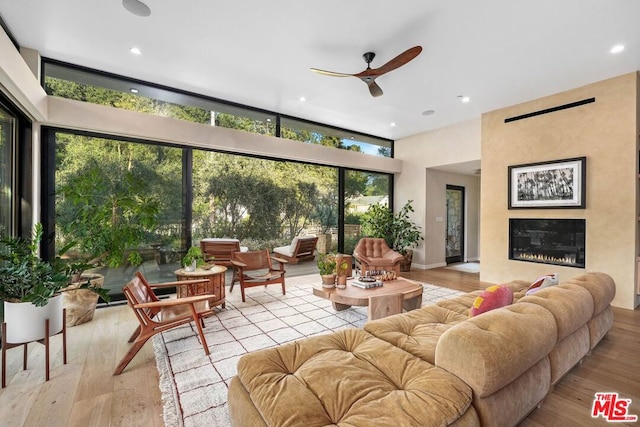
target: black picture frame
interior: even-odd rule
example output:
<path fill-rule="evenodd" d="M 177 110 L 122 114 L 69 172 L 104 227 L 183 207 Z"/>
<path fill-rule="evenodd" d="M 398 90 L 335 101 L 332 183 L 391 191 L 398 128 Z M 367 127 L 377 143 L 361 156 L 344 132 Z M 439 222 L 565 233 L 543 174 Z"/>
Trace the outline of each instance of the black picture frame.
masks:
<path fill-rule="evenodd" d="M 586 157 L 578 157 L 558 160 L 508 166 L 508 209 L 584 209 L 586 205 Z"/>

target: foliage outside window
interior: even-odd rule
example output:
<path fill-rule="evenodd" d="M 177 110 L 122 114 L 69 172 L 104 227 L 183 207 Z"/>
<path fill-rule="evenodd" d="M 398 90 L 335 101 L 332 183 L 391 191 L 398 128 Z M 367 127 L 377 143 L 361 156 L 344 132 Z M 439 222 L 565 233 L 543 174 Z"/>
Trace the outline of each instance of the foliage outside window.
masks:
<path fill-rule="evenodd" d="M 82 69 L 69 65 L 58 64 L 51 61 L 44 61 L 44 87 L 48 94 L 81 101 L 88 102 L 216 126 L 266 135 L 276 135 L 276 114 L 206 97 L 151 85 L 118 76 L 104 75 L 94 71 Z M 309 122 L 289 117 L 281 117 L 280 137 L 288 139 L 380 156 L 391 157 L 391 141 L 346 130 Z"/>

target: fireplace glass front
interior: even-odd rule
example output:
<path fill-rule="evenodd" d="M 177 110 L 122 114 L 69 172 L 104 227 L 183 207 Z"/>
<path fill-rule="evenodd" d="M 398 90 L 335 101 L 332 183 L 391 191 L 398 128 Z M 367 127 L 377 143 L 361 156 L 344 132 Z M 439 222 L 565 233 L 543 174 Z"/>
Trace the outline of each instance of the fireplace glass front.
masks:
<path fill-rule="evenodd" d="M 509 259 L 529 262 L 585 268 L 585 219 L 517 219 L 511 218 L 509 222 Z"/>

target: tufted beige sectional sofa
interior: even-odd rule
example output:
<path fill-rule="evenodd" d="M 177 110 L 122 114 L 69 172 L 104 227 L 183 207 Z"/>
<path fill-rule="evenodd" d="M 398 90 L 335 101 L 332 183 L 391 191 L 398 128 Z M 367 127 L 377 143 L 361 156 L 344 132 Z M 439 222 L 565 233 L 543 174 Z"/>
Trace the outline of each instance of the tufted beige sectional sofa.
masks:
<path fill-rule="evenodd" d="M 326 335 L 317 336 L 243 356 L 238 363 L 238 375 L 232 379 L 229 389 L 229 408 L 233 426 L 448 426 L 513 426 L 534 410 L 560 379 L 592 350 L 611 328 L 613 320 L 610 304 L 615 294 L 615 283 L 604 273 L 586 273 L 526 297 L 527 282 L 517 281 L 507 284 L 514 291 L 515 303 L 469 319 L 469 308 L 480 290 L 416 310 L 367 323 L 363 329 L 347 329 Z"/>

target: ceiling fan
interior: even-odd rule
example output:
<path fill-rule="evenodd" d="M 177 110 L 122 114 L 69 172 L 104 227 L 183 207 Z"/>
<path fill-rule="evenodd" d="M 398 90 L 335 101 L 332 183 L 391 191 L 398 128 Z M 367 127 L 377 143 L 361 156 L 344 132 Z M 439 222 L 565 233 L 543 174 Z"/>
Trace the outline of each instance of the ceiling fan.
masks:
<path fill-rule="evenodd" d="M 377 97 L 383 94 L 382 90 L 375 81 L 376 78 L 400 67 L 412 60 L 420 54 L 422 50 L 422 46 L 414 46 L 389 61 L 380 67 L 372 69 L 370 65 L 375 56 L 375 52 L 367 52 L 362 55 L 368 67 L 362 72 L 355 74 L 341 73 L 311 68 L 314 72 L 325 75 L 339 77 L 357 77 L 363 81 L 367 85 L 372 96 Z"/>

